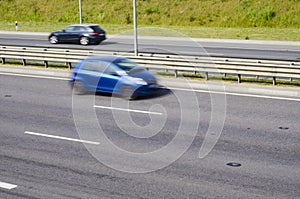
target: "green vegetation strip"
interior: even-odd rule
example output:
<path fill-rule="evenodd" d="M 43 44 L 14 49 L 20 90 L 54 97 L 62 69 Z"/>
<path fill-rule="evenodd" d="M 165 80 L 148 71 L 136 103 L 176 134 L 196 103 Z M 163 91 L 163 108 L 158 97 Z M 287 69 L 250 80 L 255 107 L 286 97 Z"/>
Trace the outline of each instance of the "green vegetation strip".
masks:
<path fill-rule="evenodd" d="M 180 37 L 203 38 L 235 39 L 244 40 L 263 40 L 286 41 L 300 41 L 300 28 L 233 28 L 211 27 L 192 27 L 170 26 L 138 26 L 138 34 L 141 36 L 159 36 Z M 55 25 L 43 23 L 32 22 L 28 22 L 20 23 L 19 21 L 18 30 L 20 32 L 50 32 L 63 29 L 63 28 L 71 23 L 64 23 L 60 24 L 56 23 Z M 116 35 L 133 35 L 133 26 L 129 25 L 101 24 L 100 24 L 102 28 L 106 30 L 107 34 Z M 15 31 L 15 27 L 13 23 L 9 24 L 6 22 L 0 22 L 0 30 L 9 31 Z"/>
<path fill-rule="evenodd" d="M 140 29 L 138 34 L 145 35 L 172 36 L 183 36 L 197 38 L 222 38 L 226 39 L 261 40 L 300 41 L 300 0 L 263 0 L 258 1 L 254 0 L 166 0 L 137 0 L 137 21 Z M 1 16 L 0 23 L 0 30 L 15 31 L 15 22 L 18 21 L 18 31 L 49 32 L 62 29 L 65 26 L 70 24 L 79 23 L 79 6 L 78 0 L 62 0 L 58 1 L 50 0 L 0 0 L 1 4 L 0 9 Z M 82 9 L 83 23 L 95 23 L 100 25 L 106 30 L 108 34 L 131 34 L 133 27 L 133 14 L 132 1 L 116 0 L 82 0 Z"/>

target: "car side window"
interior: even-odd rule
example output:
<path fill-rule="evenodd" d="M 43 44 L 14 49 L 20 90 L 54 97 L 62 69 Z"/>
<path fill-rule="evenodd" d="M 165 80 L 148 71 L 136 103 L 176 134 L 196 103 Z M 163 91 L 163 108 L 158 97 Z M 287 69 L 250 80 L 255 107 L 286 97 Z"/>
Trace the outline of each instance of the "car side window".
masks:
<path fill-rule="evenodd" d="M 80 27 L 80 32 L 87 32 L 87 28 L 85 27 Z"/>
<path fill-rule="evenodd" d="M 98 62 L 99 66 L 98 64 L 98 68 L 102 68 L 100 69 L 102 73 L 106 74 L 110 74 L 115 72 L 114 68 L 112 67 L 111 63 L 105 62 Z"/>
<path fill-rule="evenodd" d="M 74 29 L 75 32 L 86 32 L 86 28 L 81 26 L 75 26 Z"/>
<path fill-rule="evenodd" d="M 87 32 L 94 32 L 94 30 L 92 28 L 88 27 L 86 27 L 85 30 Z"/>
<path fill-rule="evenodd" d="M 64 29 L 66 33 L 67 32 L 73 32 L 74 30 L 74 26 L 69 26 Z"/>
<path fill-rule="evenodd" d="M 115 72 L 114 68 L 109 64 L 111 63 L 96 61 L 91 61 L 93 60 L 85 62 L 82 66 L 81 69 L 81 70 L 85 70 L 89 71 L 102 73 L 107 74 L 109 74 Z"/>
<path fill-rule="evenodd" d="M 80 70 L 82 70 L 91 71 L 92 67 L 92 65 L 90 61 L 86 61 L 88 62 L 85 62 L 81 65 Z"/>
<path fill-rule="evenodd" d="M 80 27 L 79 26 L 75 26 L 73 30 L 75 32 L 79 32 L 80 31 Z"/>

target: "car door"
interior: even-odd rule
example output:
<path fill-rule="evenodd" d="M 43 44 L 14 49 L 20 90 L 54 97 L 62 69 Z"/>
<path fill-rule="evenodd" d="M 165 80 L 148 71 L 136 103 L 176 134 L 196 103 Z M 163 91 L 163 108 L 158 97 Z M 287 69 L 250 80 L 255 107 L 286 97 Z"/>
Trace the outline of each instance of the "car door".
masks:
<path fill-rule="evenodd" d="M 113 66 L 108 62 L 96 60 L 87 60 L 82 66 L 79 73 L 80 73 L 80 82 L 81 80 L 87 89 L 91 90 L 109 92 L 113 92 L 117 83 L 118 83 L 120 77 L 115 71 Z"/>
<path fill-rule="evenodd" d="M 73 26 L 73 29 L 70 30 L 68 34 L 68 42 L 74 43 L 78 42 L 81 34 L 82 28 L 81 30 L 81 26 Z"/>
<path fill-rule="evenodd" d="M 115 88 L 120 79 L 120 77 L 116 71 L 111 63 L 103 61 L 101 61 L 97 63 L 97 69 L 95 70 L 99 70 L 100 76 L 97 87 L 97 90 L 100 90 L 108 92 L 114 92 L 115 90 Z"/>
<path fill-rule="evenodd" d="M 80 38 L 84 33 L 85 31 L 86 33 L 86 28 L 82 26 L 74 26 L 74 28 L 70 34 L 70 42 L 74 43 L 79 42 Z"/>
<path fill-rule="evenodd" d="M 94 66 L 94 61 L 88 60 L 86 61 L 84 61 L 80 67 L 80 68 L 77 69 L 76 74 L 76 80 L 80 81 L 84 86 L 86 89 L 91 90 L 96 90 L 97 88 L 98 81 L 99 77 L 99 73 L 95 72 L 94 69 L 93 64 Z M 98 80 L 97 78 L 98 76 Z"/>
<path fill-rule="evenodd" d="M 69 26 L 67 27 L 61 32 L 59 36 L 59 40 L 62 42 L 71 42 L 73 37 L 74 37 L 75 26 Z"/>

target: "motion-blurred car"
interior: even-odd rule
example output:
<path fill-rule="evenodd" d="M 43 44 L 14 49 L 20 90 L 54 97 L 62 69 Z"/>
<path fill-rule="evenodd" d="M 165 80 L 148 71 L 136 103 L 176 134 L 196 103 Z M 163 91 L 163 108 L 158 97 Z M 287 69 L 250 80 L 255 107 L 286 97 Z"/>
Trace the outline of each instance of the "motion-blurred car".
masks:
<path fill-rule="evenodd" d="M 106 34 L 104 30 L 97 25 L 95 24 L 80 24 L 76 25 L 71 25 L 64 28 L 63 30 L 50 33 L 48 39 L 51 44 L 62 43 L 80 43 L 81 45 L 96 44 L 100 44 L 102 41 L 106 39 Z"/>
<path fill-rule="evenodd" d="M 150 73 L 149 71 L 142 67 L 137 63 L 125 57 L 119 56 L 101 56 L 99 57 L 90 57 L 80 61 L 75 65 L 72 74 L 71 83 L 76 94 L 82 94 L 88 91 L 100 92 L 104 92 L 116 94 L 123 97 L 127 99 L 133 99 L 140 96 L 145 96 L 150 95 L 154 93 L 161 87 L 157 84 L 157 79 L 154 74 Z"/>

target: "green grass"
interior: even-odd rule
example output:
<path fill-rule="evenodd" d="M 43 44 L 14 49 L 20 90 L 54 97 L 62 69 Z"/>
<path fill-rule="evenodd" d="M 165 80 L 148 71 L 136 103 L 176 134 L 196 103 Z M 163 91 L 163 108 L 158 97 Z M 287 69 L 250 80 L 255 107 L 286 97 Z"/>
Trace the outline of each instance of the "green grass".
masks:
<path fill-rule="evenodd" d="M 12 67 L 17 66 L 15 67 L 19 66 L 23 66 L 23 62 L 20 60 L 6 60 L 5 63 L 6 64 L 0 63 L 0 66 L 10 66 Z M 61 69 L 66 70 L 70 68 L 65 64 L 55 63 L 54 63 L 49 63 L 48 68 L 59 69 Z M 26 62 L 26 66 L 24 67 L 32 67 L 41 68 L 45 68 L 45 64 L 41 62 Z"/>
<path fill-rule="evenodd" d="M 169 36 L 182 35 L 188 37 L 211 38 L 217 38 L 251 40 L 271 40 L 294 41 L 300 41 L 300 0 L 233 0 L 137 0 L 137 8 L 138 24 L 141 29 L 139 35 L 156 35 Z M 58 1 L 50 0 L 0 0 L 0 12 L 1 16 L 0 21 L 1 30 L 15 31 L 15 21 L 19 22 L 19 31 L 48 32 L 61 29 L 65 26 L 70 24 L 79 23 L 78 0 L 62 0 Z M 133 29 L 132 20 L 132 0 L 82 0 L 83 22 L 100 24 L 109 34 L 131 34 Z M 143 30 L 147 27 L 147 31 Z"/>
<path fill-rule="evenodd" d="M 221 27 L 293 27 L 298 28 L 300 23 L 299 8 L 300 4 L 299 0 L 230 0 L 137 0 L 137 6 L 138 22 L 143 25 L 190 26 Z M 0 7 L 2 21 L 34 21 L 64 23 L 72 23 L 79 22 L 78 0 L 61 0 L 57 1 L 51 0 L 1 0 L 1 9 Z M 132 24 L 132 0 L 82 0 L 83 21 L 88 23 L 93 22 L 108 24 Z"/>
<path fill-rule="evenodd" d="M 300 41 L 300 29 L 296 28 L 233 28 L 211 27 L 192 27 L 170 26 L 138 26 L 138 34 L 141 36 L 171 36 L 180 37 L 203 38 L 211 38 L 228 39 L 251 40 L 265 40 L 288 41 Z M 50 32 L 61 29 L 70 24 L 66 23 L 57 23 L 54 25 L 50 23 L 32 22 L 19 22 L 18 31 L 31 32 Z M 133 35 L 133 26 L 131 25 L 101 24 L 101 27 L 107 31 L 107 34 L 113 35 L 120 34 Z M 15 31 L 15 25 L 7 22 L 0 22 L 0 30 L 9 31 Z"/>

